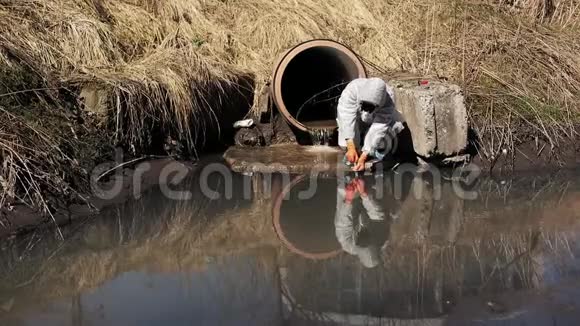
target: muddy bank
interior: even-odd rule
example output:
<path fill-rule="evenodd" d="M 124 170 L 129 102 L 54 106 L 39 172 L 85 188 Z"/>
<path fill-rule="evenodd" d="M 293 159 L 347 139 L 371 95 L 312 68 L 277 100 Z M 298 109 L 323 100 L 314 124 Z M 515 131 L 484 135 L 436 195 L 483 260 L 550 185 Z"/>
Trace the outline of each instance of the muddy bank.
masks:
<path fill-rule="evenodd" d="M 36 228 L 48 228 L 58 232 L 57 227 L 72 223 L 73 221 L 94 216 L 107 207 L 118 205 L 128 201 L 138 200 L 143 194 L 154 187 L 158 187 L 163 174 L 167 174 L 167 170 L 177 174 L 184 178 L 193 173 L 196 164 L 189 162 L 180 162 L 169 158 L 146 161 L 125 167 L 113 170 L 117 165 L 113 163 L 101 166 L 102 173 L 95 173 L 95 176 L 99 176 L 105 172 L 112 171 L 92 188 L 91 192 L 85 195 L 86 202 L 79 204 L 73 204 L 66 207 L 59 207 L 49 214 L 43 213 L 28 206 L 22 205 L 11 205 L 7 208 L 1 209 L 0 214 L 3 224 L 0 228 L 0 239 L 10 236 L 28 232 Z"/>

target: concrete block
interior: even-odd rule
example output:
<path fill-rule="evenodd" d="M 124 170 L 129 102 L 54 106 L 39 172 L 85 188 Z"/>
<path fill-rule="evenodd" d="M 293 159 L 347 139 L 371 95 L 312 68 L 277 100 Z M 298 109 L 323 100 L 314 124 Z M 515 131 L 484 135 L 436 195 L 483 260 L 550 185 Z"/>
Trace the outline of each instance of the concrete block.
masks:
<path fill-rule="evenodd" d="M 468 144 L 468 119 L 463 95 L 459 86 L 441 82 L 436 80 L 429 80 L 428 85 L 419 85 L 418 79 L 402 80 L 394 80 L 387 82 L 394 88 L 396 108 L 403 116 L 408 125 L 412 135 L 415 152 L 421 156 L 428 158 L 439 156 L 447 157 L 456 155 L 464 150 Z"/>

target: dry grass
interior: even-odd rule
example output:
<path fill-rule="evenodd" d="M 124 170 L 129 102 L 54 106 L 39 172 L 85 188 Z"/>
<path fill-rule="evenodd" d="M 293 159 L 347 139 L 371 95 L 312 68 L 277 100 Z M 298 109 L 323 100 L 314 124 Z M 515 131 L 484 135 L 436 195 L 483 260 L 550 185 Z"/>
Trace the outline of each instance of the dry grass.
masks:
<path fill-rule="evenodd" d="M 544 1 L 537 0 L 487 1 L 468 2 L 462 0 L 434 1 L 398 1 L 386 3 L 364 0 L 339 0 L 324 2 L 309 0 L 249 1 L 187 0 L 170 1 L 154 0 L 25 0 L 17 2 L 6 0 L 0 2 L 1 48 L 58 81 L 82 84 L 90 82 L 113 88 L 116 95 L 112 110 L 126 106 L 131 113 L 131 118 L 171 115 L 179 131 L 214 110 L 202 101 L 237 73 L 247 72 L 255 75 L 261 87 L 268 79 L 274 62 L 280 53 L 299 42 L 315 38 L 331 38 L 350 45 L 363 57 L 387 70 L 405 70 L 448 77 L 464 85 L 474 98 L 490 101 L 489 95 L 516 97 L 535 116 L 534 110 L 546 112 L 548 105 L 565 110 L 572 108 L 579 91 L 578 29 L 580 25 L 580 3 L 576 0 Z M 131 119 L 128 125 L 137 124 L 133 131 L 138 132 L 140 119 Z"/>
<path fill-rule="evenodd" d="M 216 120 L 215 97 L 224 96 L 225 88 L 235 86 L 236 76 L 240 74 L 234 67 L 227 67 L 215 57 L 205 56 L 198 51 L 199 44 L 192 28 L 184 29 L 185 25 L 174 21 L 173 13 L 163 11 L 147 2 L 139 3 L 108 1 L 51 1 L 28 0 L 16 2 L 8 1 L 0 5 L 0 29 L 2 33 L 0 45 L 9 55 L 45 77 L 52 87 L 89 85 L 109 91 L 112 95 L 110 104 L 111 118 L 119 136 L 132 145 L 137 146 L 150 141 L 149 129 L 154 125 L 169 126 L 190 148 L 197 144 L 196 137 L 203 135 L 209 121 Z"/>
<path fill-rule="evenodd" d="M 117 141 L 136 151 L 144 151 L 156 138 L 167 136 L 180 141 L 190 149 L 204 142 L 209 132 L 217 130 L 231 108 L 224 109 L 225 104 L 232 102 L 231 93 L 242 92 L 251 85 L 241 85 L 240 76 L 255 76 L 254 93 L 260 93 L 268 81 L 273 63 L 282 52 L 297 43 L 315 38 L 331 38 L 349 45 L 367 60 L 388 71 L 405 70 L 421 74 L 446 77 L 464 87 L 471 109 L 471 117 L 482 133 L 500 136 L 502 130 L 494 127 L 509 116 L 523 122 L 527 129 L 549 141 L 556 148 L 563 137 L 575 135 L 575 126 L 580 120 L 579 106 L 580 82 L 580 2 L 576 0 L 451 0 L 403 1 L 341 0 L 325 1 L 303 0 L 248 0 L 244 1 L 194 0 L 0 0 L 0 64 L 18 64 L 26 67 L 42 78 L 47 89 L 89 86 L 106 90 L 111 94 L 108 121 L 116 132 Z M 486 129 L 485 121 L 491 121 L 492 130 Z"/>
<path fill-rule="evenodd" d="M 0 171 L 0 209 L 16 201 L 42 210 L 42 212 L 52 217 L 51 212 L 55 205 L 54 200 L 72 200 L 82 198 L 76 191 L 83 188 L 82 181 L 71 179 L 72 176 L 81 174 L 79 163 L 58 147 L 64 142 L 45 130 L 41 126 L 33 125 L 21 117 L 9 112 L 0 106 L 0 153 L 0 157 L 2 165 Z M 1 219 L 0 226 L 5 226 Z M 52 202 L 48 202 L 49 197 Z"/>

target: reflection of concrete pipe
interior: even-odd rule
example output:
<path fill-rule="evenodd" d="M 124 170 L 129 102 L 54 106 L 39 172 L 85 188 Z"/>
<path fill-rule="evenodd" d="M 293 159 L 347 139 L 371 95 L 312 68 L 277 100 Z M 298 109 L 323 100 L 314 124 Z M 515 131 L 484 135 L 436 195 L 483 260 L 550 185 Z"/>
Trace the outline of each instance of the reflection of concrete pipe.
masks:
<path fill-rule="evenodd" d="M 304 182 L 308 182 L 307 175 L 293 177 L 293 181 L 281 188 L 279 183 L 273 189 L 272 217 L 275 230 L 281 242 L 292 252 L 309 259 L 318 260 L 328 259 L 338 255 L 342 251 L 339 244 L 334 235 L 334 223 L 333 225 L 334 214 L 333 207 L 327 209 L 330 213 L 330 218 L 321 220 L 321 216 L 298 214 L 286 215 L 282 214 L 283 205 L 293 205 L 292 201 L 286 200 L 293 189 L 297 188 Z M 300 203 L 294 202 L 294 204 L 301 205 Z"/>
<path fill-rule="evenodd" d="M 366 77 L 365 69 L 361 61 L 355 53 L 344 45 L 328 40 L 313 40 L 298 45 L 284 53 L 276 65 L 273 74 L 271 87 L 272 97 L 278 109 L 289 123 L 299 130 L 304 131 L 332 128 L 336 126 L 335 104 L 337 100 L 347 83 L 354 79 Z M 317 101 L 316 107 L 307 105 L 311 102 Z"/>

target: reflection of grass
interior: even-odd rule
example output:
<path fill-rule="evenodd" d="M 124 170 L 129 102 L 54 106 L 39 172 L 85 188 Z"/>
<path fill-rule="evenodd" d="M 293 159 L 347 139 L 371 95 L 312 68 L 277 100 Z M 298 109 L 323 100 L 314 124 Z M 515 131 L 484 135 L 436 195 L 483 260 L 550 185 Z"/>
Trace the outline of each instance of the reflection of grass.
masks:
<path fill-rule="evenodd" d="M 356 305 L 357 299 L 383 305 L 384 313 L 391 317 L 406 318 L 431 318 L 445 314 L 445 310 L 469 297 L 480 295 L 485 298 L 491 295 L 520 290 L 533 289 L 543 284 L 542 277 L 545 268 L 558 259 L 564 260 L 569 254 L 569 250 L 553 250 L 548 244 L 556 238 L 560 242 L 567 241 L 569 237 L 560 233 L 520 232 L 494 238 L 476 238 L 469 244 L 438 245 L 430 243 L 417 244 L 391 242 L 384 253 L 384 264 L 381 268 L 368 270 L 360 266 L 357 258 L 345 254 L 326 261 L 316 263 L 295 257 L 287 261 L 287 280 L 283 292 L 295 315 L 302 319 L 320 321 L 332 317 L 325 312 L 339 312 L 355 314 L 366 309 Z M 533 245 L 537 239 L 537 246 Z"/>
<path fill-rule="evenodd" d="M 565 273 L 565 260 L 570 257 L 571 251 L 567 243 L 574 235 L 567 235 L 561 232 L 531 232 L 505 234 L 493 239 L 474 239 L 472 244 L 439 246 L 435 245 L 423 245 L 409 251 L 409 245 L 396 244 L 385 252 L 385 269 L 388 273 L 386 284 L 411 291 L 431 293 L 438 282 L 442 282 L 441 286 L 449 291 L 451 296 L 460 296 L 464 293 L 498 292 L 507 289 L 529 289 L 537 287 L 542 281 L 542 272 L 547 266 L 541 263 L 549 264 L 560 261 L 560 272 Z M 554 242 L 561 245 L 554 247 Z"/>
<path fill-rule="evenodd" d="M 155 193 L 149 193 L 137 202 L 131 202 L 109 211 L 90 225 L 83 226 L 64 243 L 41 242 L 29 250 L 23 250 L 15 256 L 31 257 L 20 262 L 10 253 L 1 258 L 0 287 L 2 295 L 11 295 L 44 298 L 74 294 L 94 288 L 126 271 L 147 269 L 157 272 L 187 271 L 204 269 L 208 263 L 226 257 L 244 254 L 256 257 L 261 267 L 267 270 L 275 269 L 276 259 L 289 262 L 305 273 L 314 266 L 324 265 L 331 276 L 339 268 L 346 270 L 358 270 L 358 259 L 344 255 L 337 258 L 340 264 L 302 260 L 300 265 L 295 264 L 293 255 L 283 250 L 272 228 L 270 202 L 217 201 L 201 200 L 202 196 L 195 196 L 196 200 L 175 202 L 161 200 Z M 500 290 L 511 287 L 535 287 L 538 269 L 537 257 L 566 257 L 570 252 L 568 241 L 574 241 L 574 235 L 561 232 L 575 229 L 578 220 L 568 215 L 576 200 L 574 192 L 557 192 L 552 190 L 553 180 L 547 178 L 533 182 L 538 189 L 553 194 L 547 197 L 533 194 L 536 205 L 527 205 L 531 198 L 511 193 L 509 197 L 518 200 L 505 203 L 503 193 L 490 192 L 491 198 L 482 199 L 474 211 L 484 213 L 484 217 L 466 210 L 462 221 L 456 238 L 442 241 L 427 237 L 421 238 L 413 237 L 415 224 L 395 235 L 391 225 L 390 241 L 384 253 L 384 273 L 378 275 L 381 288 L 392 288 L 407 292 L 432 291 L 438 281 L 445 289 L 451 289 L 461 295 L 463 291 L 477 291 L 486 283 L 482 290 Z M 430 228 L 438 230 L 450 227 L 445 218 L 429 220 Z M 528 196 L 533 186 L 523 181 L 513 189 L 525 189 Z M 532 246 L 533 235 L 541 231 L 537 248 L 526 254 Z M 494 200 L 502 201 L 496 212 L 490 209 Z M 316 280 L 322 284 L 326 274 L 316 274 Z M 272 247 L 284 254 L 273 258 Z M 402 215 L 402 219 L 414 221 L 413 216 Z M 36 241 L 33 235 L 26 243 Z M 563 210 L 555 208 L 556 202 Z M 424 221 L 415 221 L 422 226 Z"/>
<path fill-rule="evenodd" d="M 7 293 L 17 290 L 13 287 L 18 284 L 42 297 L 62 296 L 93 288 L 126 271 L 145 269 L 171 272 L 203 269 L 211 261 L 243 252 L 253 252 L 258 257 L 264 259 L 257 262 L 265 268 L 272 268 L 271 256 L 263 255 L 263 248 L 278 244 L 271 226 L 269 210 L 259 205 L 250 206 L 218 201 L 201 200 L 202 195 L 191 201 L 161 201 L 157 194 L 148 194 L 138 202 L 129 202 L 117 208 L 108 210 L 104 216 L 81 228 L 64 243 L 43 242 L 42 247 L 25 254 L 33 257 L 25 263 L 17 262 L 8 270 L 4 270 L 0 285 Z M 233 211 L 223 209 L 232 205 Z"/>

